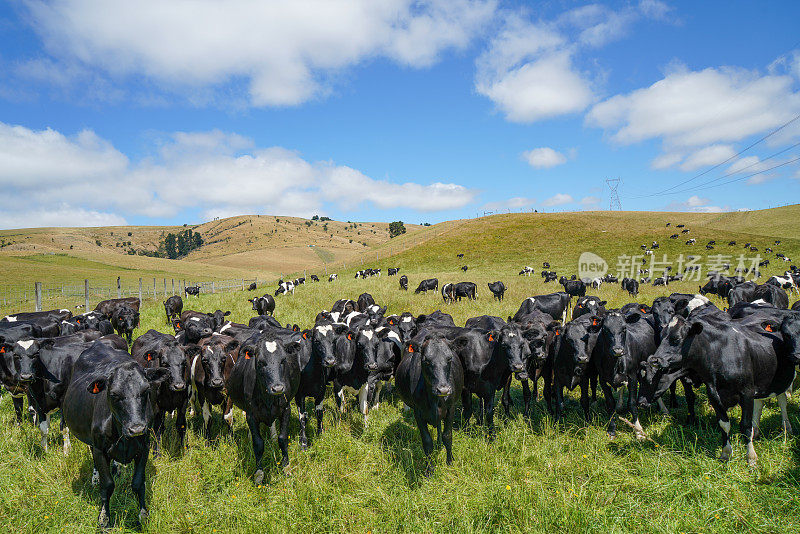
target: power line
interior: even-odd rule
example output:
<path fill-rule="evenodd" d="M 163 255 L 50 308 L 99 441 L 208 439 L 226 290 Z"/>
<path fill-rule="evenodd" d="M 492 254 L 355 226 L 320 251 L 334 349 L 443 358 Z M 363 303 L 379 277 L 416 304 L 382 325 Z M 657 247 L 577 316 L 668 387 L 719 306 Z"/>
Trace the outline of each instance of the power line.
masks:
<path fill-rule="evenodd" d="M 703 176 L 736 158 L 751 148 L 762 142 L 780 131 L 792 123 L 800 119 L 800 113 L 790 120 L 777 128 L 746 147 L 732 156 L 702 172 L 686 180 L 661 191 L 655 193 L 633 197 L 631 198 L 644 198 L 662 195 L 667 193 L 672 194 L 670 191 Z"/>
<path fill-rule="evenodd" d="M 669 194 L 676 194 L 703 190 L 722 186 L 746 179 L 757 175 L 765 173 L 775 169 L 781 167 L 800 161 L 800 157 L 781 163 L 769 168 L 744 176 L 733 179 L 726 182 L 713 185 L 699 186 L 701 187 L 695 186 L 682 190 L 668 193 Z"/>

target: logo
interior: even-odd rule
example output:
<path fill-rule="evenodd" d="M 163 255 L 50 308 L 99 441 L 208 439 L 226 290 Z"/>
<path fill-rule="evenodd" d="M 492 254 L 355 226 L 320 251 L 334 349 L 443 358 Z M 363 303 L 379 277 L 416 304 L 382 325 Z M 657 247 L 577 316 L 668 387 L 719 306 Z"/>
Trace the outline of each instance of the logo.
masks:
<path fill-rule="evenodd" d="M 578 269 L 578 278 L 582 280 L 591 279 L 604 276 L 608 271 L 608 264 L 602 257 L 590 252 L 584 252 L 579 256 Z"/>

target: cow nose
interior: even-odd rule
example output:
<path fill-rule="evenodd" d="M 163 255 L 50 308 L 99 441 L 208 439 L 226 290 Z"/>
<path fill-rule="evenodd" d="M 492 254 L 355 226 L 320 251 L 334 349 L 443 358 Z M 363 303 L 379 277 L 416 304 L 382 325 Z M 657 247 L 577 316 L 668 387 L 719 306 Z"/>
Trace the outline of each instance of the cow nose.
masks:
<path fill-rule="evenodd" d="M 451 394 L 452 390 L 453 389 L 449 386 L 439 386 L 436 388 L 436 392 L 438 396 L 443 397 Z"/>
<path fill-rule="evenodd" d="M 176 391 L 181 391 L 185 389 L 185 383 L 183 382 L 178 382 L 173 384 L 173 389 Z"/>
<path fill-rule="evenodd" d="M 282 384 L 275 384 L 277 385 L 272 385 L 270 388 L 270 393 L 273 395 L 282 395 L 285 390 L 285 386 Z"/>
<path fill-rule="evenodd" d="M 138 424 L 134 425 L 130 425 L 128 428 L 128 431 L 131 436 L 138 436 L 143 434 L 146 428 L 146 426 L 142 424 Z"/>
<path fill-rule="evenodd" d="M 368 369 L 372 371 L 377 370 L 378 367 L 376 363 L 371 363 L 367 365 Z"/>
<path fill-rule="evenodd" d="M 334 366 L 336 362 L 334 357 L 326 357 L 323 362 L 324 366 L 328 367 L 332 367 Z"/>
<path fill-rule="evenodd" d="M 215 388 L 217 388 L 222 387 L 223 383 L 223 380 L 220 378 L 216 378 L 211 381 L 211 386 Z"/>
<path fill-rule="evenodd" d="M 519 372 L 523 371 L 524 367 L 521 363 L 516 363 L 518 364 L 514 364 L 511 366 L 511 370 L 514 372 Z"/>
<path fill-rule="evenodd" d="M 32 381 L 33 379 L 33 375 L 29 373 L 25 373 L 20 375 L 20 380 L 26 382 Z"/>

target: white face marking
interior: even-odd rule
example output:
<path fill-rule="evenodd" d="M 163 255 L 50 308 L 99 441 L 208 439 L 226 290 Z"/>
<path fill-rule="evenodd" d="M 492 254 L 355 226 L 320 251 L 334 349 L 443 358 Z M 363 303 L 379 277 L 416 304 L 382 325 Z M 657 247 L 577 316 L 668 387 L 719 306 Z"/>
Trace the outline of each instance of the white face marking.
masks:
<path fill-rule="evenodd" d="M 402 319 L 403 322 L 412 322 L 412 318 L 407 316 Z"/>
<path fill-rule="evenodd" d="M 507 337 L 512 338 L 516 336 L 516 334 L 512 332 L 508 332 Z"/>
<path fill-rule="evenodd" d="M 327 324 L 329 325 L 323 325 L 315 327 L 317 331 L 326 336 L 328 332 L 332 332 L 334 330 L 333 329 L 332 325 Z"/>
<path fill-rule="evenodd" d="M 371 330 L 362 330 L 362 333 L 368 340 L 372 340 L 373 334 L 374 332 Z"/>
<path fill-rule="evenodd" d="M 66 309 L 61 309 L 58 311 L 63 312 L 70 312 L 70 310 Z"/>
<path fill-rule="evenodd" d="M 400 338 L 396 332 L 390 330 L 386 336 L 386 337 L 398 340 L 399 342 L 400 340 Z"/>
<path fill-rule="evenodd" d="M 17 320 L 16 316 L 6 316 L 5 319 L 6 320 L 9 322 L 16 322 Z"/>
<path fill-rule="evenodd" d="M 710 303 L 709 299 L 701 295 L 695 295 L 695 297 L 688 303 L 687 308 L 690 312 L 699 307 Z"/>
<path fill-rule="evenodd" d="M 198 321 L 199 323 L 200 319 L 196 317 L 192 317 L 188 320 L 191 321 Z"/>
<path fill-rule="evenodd" d="M 535 303 L 535 298 L 533 297 L 529 297 L 527 300 L 531 302 L 532 304 Z"/>
<path fill-rule="evenodd" d="M 368 307 L 368 310 L 374 313 L 377 313 L 380 309 L 380 307 L 376 305 L 372 305 Z"/>
<path fill-rule="evenodd" d="M 273 353 L 276 351 L 277 347 L 277 343 L 274 341 L 267 341 L 266 343 L 265 341 L 265 346 L 268 352 Z"/>
<path fill-rule="evenodd" d="M 229 321 L 227 324 L 220 329 L 220 333 L 221 333 L 231 328 L 232 325 Z"/>
<path fill-rule="evenodd" d="M 23 341 L 17 341 L 17 344 L 26 350 L 29 349 L 34 342 L 34 340 L 25 340 Z"/>
<path fill-rule="evenodd" d="M 339 322 L 340 314 L 340 312 L 331 312 L 331 314 L 330 314 L 334 322 Z"/>
<path fill-rule="evenodd" d="M 673 317 L 670 321 L 668 325 L 670 328 L 675 326 L 678 322 L 678 318 L 677 317 Z"/>

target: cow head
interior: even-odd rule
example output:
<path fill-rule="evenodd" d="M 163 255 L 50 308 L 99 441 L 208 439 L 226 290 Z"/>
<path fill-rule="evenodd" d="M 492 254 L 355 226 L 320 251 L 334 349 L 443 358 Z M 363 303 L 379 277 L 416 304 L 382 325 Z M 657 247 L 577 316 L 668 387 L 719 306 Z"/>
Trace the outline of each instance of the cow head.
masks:
<path fill-rule="evenodd" d="M 165 368 L 153 368 L 143 369 L 137 362 L 131 361 L 113 368 L 109 375 L 94 377 L 90 381 L 86 391 L 93 395 L 106 395 L 107 402 L 115 423 L 119 426 L 122 436 L 129 438 L 144 435 L 152 424 L 153 412 L 151 397 L 151 391 L 169 377 L 169 370 Z"/>
<path fill-rule="evenodd" d="M 187 364 L 187 354 L 189 351 L 189 346 L 185 349 L 177 343 L 177 341 L 165 342 L 149 348 L 142 356 L 144 368 L 163 368 L 168 370 L 169 375 L 165 381 L 171 391 L 177 392 L 186 390 Z"/>
<path fill-rule="evenodd" d="M 691 322 L 679 316 L 674 316 L 665 329 L 662 340 L 654 354 L 649 357 L 646 362 L 642 362 L 640 372 L 641 380 L 639 404 L 644 407 L 648 406 L 660 398 L 676 379 L 682 375 L 682 364 L 684 356 L 688 351 L 695 337 L 703 331 L 703 322 Z"/>
<path fill-rule="evenodd" d="M 337 325 L 336 331 L 337 335 L 334 346 L 334 350 L 336 358 L 335 368 L 337 372 L 346 372 L 350 371 L 355 360 L 356 352 L 356 333 L 351 330 L 345 325 Z"/>
<path fill-rule="evenodd" d="M 361 327 L 357 332 L 356 340 L 357 348 L 357 355 L 363 360 L 364 368 L 369 372 L 377 371 L 378 366 L 376 357 L 379 340 L 378 335 L 373 328 L 369 326 Z"/>
<path fill-rule="evenodd" d="M 523 336 L 520 328 L 515 325 L 505 325 L 498 331 L 489 331 L 486 338 L 491 342 L 496 342 L 495 346 L 505 358 L 508 366 L 511 372 L 515 373 L 518 379 L 523 380 L 528 378 L 527 371 L 527 363 L 531 353 L 528 341 Z"/>
<path fill-rule="evenodd" d="M 224 369 L 228 355 L 239 349 L 239 341 L 232 339 L 225 339 L 215 340 L 218 336 L 214 336 L 208 342 L 200 344 L 201 351 L 200 353 L 201 363 L 205 377 L 204 382 L 204 386 L 211 389 L 221 390 L 224 385 Z"/>
<path fill-rule="evenodd" d="M 210 318 L 206 321 L 196 317 L 192 317 L 184 322 L 177 320 L 173 322 L 176 332 L 183 333 L 184 339 L 186 344 L 198 343 L 201 339 L 213 335 Z"/>
<path fill-rule="evenodd" d="M 212 313 L 206 313 L 211 318 L 212 322 L 212 329 L 217 331 L 224 325 L 226 321 L 225 317 L 229 316 L 232 313 L 229 311 L 223 312 L 218 309 Z"/>
<path fill-rule="evenodd" d="M 18 345 L 19 341 L 15 343 L 4 343 L 0 344 L 0 371 L 2 374 L 0 381 L 5 385 L 14 389 L 24 387 L 32 380 L 32 376 L 27 380 L 23 381 L 21 378 L 22 371 L 23 349 Z M 32 344 L 38 342 L 31 340 Z M 22 343 L 28 343 L 23 340 Z M 38 353 L 38 346 L 36 350 Z"/>
<path fill-rule="evenodd" d="M 336 357 L 335 344 L 337 336 L 336 326 L 332 324 L 318 324 L 311 330 L 304 330 L 303 337 L 307 339 L 310 337 L 312 345 L 312 354 L 319 358 L 325 368 L 333 368 L 336 364 Z M 342 328 L 346 329 L 345 325 L 339 325 L 340 330 Z"/>
<path fill-rule="evenodd" d="M 427 390 L 440 399 L 446 399 L 455 393 L 455 385 L 453 379 L 453 367 L 461 365 L 457 357 L 443 336 L 434 334 L 426 337 L 421 344 L 413 341 L 406 344 L 406 352 L 411 353 L 420 352 L 421 373 Z"/>
<path fill-rule="evenodd" d="M 255 367 L 257 387 L 262 391 L 273 397 L 279 397 L 290 395 L 293 387 L 299 380 L 299 368 L 296 354 L 301 348 L 301 342 L 298 337 L 283 338 L 268 332 L 262 334 L 256 339 L 245 344 L 240 352 L 244 351 L 244 357 L 248 359 L 255 358 Z"/>

